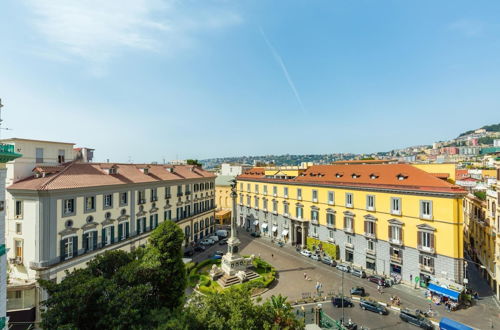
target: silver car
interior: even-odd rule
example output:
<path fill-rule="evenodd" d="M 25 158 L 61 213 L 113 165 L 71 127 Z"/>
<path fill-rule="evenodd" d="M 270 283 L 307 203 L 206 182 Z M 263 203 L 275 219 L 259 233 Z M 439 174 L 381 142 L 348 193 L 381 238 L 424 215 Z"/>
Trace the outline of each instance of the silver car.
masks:
<path fill-rule="evenodd" d="M 346 272 L 350 272 L 350 268 L 351 269 L 349 265 L 340 263 L 341 264 L 337 264 L 336 268 L 341 271 Z"/>
<path fill-rule="evenodd" d="M 312 254 L 311 257 L 311 259 L 318 261 L 322 260 L 321 259 L 320 255 L 316 254 Z"/>

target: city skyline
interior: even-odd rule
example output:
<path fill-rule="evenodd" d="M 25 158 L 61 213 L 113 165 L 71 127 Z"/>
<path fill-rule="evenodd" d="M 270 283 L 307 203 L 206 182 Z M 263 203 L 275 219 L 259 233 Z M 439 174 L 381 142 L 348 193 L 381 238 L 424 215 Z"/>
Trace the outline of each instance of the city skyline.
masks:
<path fill-rule="evenodd" d="M 500 4 L 486 0 L 481 7 L 464 2 L 385 3 L 291 2 L 286 4 L 214 1 L 202 2 L 159 1 L 68 2 L 23 2 L 8 1 L 3 5 L 9 14 L 0 23 L 0 35 L 3 41 L 0 57 L 0 96 L 4 105 L 2 116 L 9 131 L 2 131 L 2 138 L 12 137 L 73 142 L 80 146 L 96 148 L 96 161 L 145 162 L 191 158 L 201 159 L 230 156 L 276 154 L 373 153 L 452 138 L 467 130 L 498 122 L 498 35 L 500 29 L 494 16 Z"/>

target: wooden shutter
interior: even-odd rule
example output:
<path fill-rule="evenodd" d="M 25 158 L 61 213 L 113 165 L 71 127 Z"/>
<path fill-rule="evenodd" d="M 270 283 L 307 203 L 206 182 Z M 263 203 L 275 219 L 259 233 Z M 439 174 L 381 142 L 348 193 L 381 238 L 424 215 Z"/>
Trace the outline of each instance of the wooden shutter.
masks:
<path fill-rule="evenodd" d="M 428 236 L 430 236 L 430 246 L 433 250 L 434 248 L 434 243 L 435 245 L 434 238 L 434 234 L 432 233 Z"/>
<path fill-rule="evenodd" d="M 368 230 L 368 221 L 365 221 L 364 224 L 364 230 L 365 234 L 369 233 Z"/>
<path fill-rule="evenodd" d="M 128 238 L 129 236 L 129 224 L 128 220 L 125 224 L 125 237 Z"/>
<path fill-rule="evenodd" d="M 62 239 L 64 240 L 60 240 L 60 257 L 61 261 L 64 261 L 65 260 L 67 256 L 65 252 L 65 243 L 66 239 Z"/>
<path fill-rule="evenodd" d="M 96 248 L 97 250 L 97 242 L 98 236 L 97 238 L 98 234 L 97 234 L 98 232 L 96 231 L 94 232 L 92 232 L 92 241 L 94 251 Z"/>
<path fill-rule="evenodd" d="M 389 240 L 392 240 L 393 239 L 392 232 L 392 227 L 390 224 L 388 227 L 388 236 Z"/>
<path fill-rule="evenodd" d="M 104 227 L 102 230 L 102 246 L 106 245 L 106 230 Z"/>
<path fill-rule="evenodd" d="M 78 236 L 74 236 L 73 238 L 72 236 L 73 244 L 73 257 L 76 257 L 78 254 Z"/>
<path fill-rule="evenodd" d="M 111 243 L 114 243 L 114 238 L 115 240 L 114 233 L 114 226 L 111 226 L 110 228 L 111 232 L 110 230 L 111 234 Z"/>
<path fill-rule="evenodd" d="M 121 241 L 122 237 L 123 229 L 123 224 L 119 224 L 118 227 L 118 241 Z"/>
<path fill-rule="evenodd" d="M 417 234 L 417 244 L 419 247 L 422 246 L 422 232 L 418 231 Z"/>
<path fill-rule="evenodd" d="M 84 251 L 88 251 L 89 247 L 88 245 L 88 241 L 89 233 L 84 233 L 83 236 L 83 247 Z"/>
<path fill-rule="evenodd" d="M 376 228 L 377 230 L 376 224 L 377 223 L 373 222 L 373 235 L 376 236 Z"/>
<path fill-rule="evenodd" d="M 154 229 L 153 228 L 153 215 L 150 215 L 150 217 L 149 221 L 150 219 L 149 224 L 150 230 Z"/>

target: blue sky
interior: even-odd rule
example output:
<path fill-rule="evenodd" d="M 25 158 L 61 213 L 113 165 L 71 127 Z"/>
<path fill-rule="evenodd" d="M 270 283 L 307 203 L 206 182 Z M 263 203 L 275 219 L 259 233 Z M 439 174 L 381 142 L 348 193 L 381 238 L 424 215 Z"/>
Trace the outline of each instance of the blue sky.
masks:
<path fill-rule="evenodd" d="M 6 0 L 1 3 L 0 38 L 0 95 L 5 106 L 3 113 L 4 125 L 13 131 L 2 131 L 2 136 L 67 141 L 95 148 L 97 160 L 146 162 L 190 158 L 203 158 L 242 155 L 321 153 L 347 152 L 368 153 L 451 138 L 463 131 L 500 121 L 500 1 L 374 1 L 293 0 L 282 1 L 176 0 L 51 0 Z"/>

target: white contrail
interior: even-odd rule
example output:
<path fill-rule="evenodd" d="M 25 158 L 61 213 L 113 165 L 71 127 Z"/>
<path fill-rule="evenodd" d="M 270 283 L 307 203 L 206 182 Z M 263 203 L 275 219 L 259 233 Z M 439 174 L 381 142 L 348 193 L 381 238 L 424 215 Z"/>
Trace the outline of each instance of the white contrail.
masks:
<path fill-rule="evenodd" d="M 259 29 L 265 41 L 273 56 L 277 62 L 280 66 L 295 97 L 303 113 L 307 112 L 303 104 L 300 96 L 290 75 L 286 67 L 284 62 L 271 43 L 268 39 L 265 33 L 261 27 L 259 27 Z"/>

